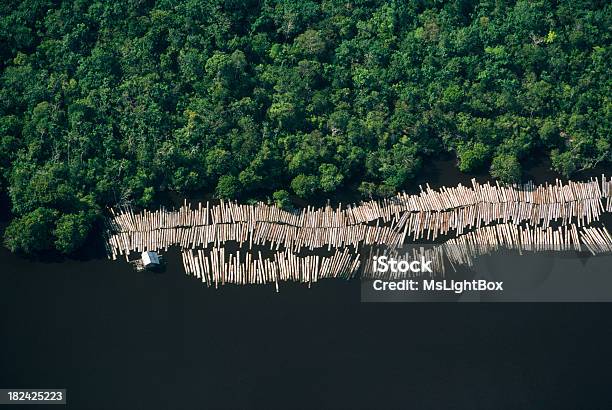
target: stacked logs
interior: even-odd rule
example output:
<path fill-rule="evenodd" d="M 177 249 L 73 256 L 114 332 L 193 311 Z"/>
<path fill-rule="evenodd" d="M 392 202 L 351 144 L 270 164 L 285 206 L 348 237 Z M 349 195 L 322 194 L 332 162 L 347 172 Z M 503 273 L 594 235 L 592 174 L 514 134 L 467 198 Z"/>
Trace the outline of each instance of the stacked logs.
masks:
<path fill-rule="evenodd" d="M 403 243 L 407 237 L 413 240 L 434 240 L 441 235 L 462 235 L 467 230 L 495 223 L 526 223 L 548 227 L 553 220 L 565 225 L 574 220 L 582 227 L 600 219 L 601 213 L 610 208 L 610 182 L 602 176 L 600 185 L 597 179 L 582 183 L 571 181 L 564 185 L 559 180 L 553 185 L 536 186 L 531 183 L 509 186 L 472 183 L 472 187 L 443 188 L 437 192 L 428 186 L 417 195 L 402 194 L 387 200 L 366 202 L 357 206 L 313 208 L 309 207 L 301 211 L 291 212 L 261 203 L 250 205 L 224 202 L 211 206 L 209 202 L 194 209 L 186 203 L 176 211 L 168 211 L 163 208 L 154 212 L 145 211 L 135 214 L 131 208 L 111 210 L 106 237 L 110 259 L 134 251 L 167 249 L 171 245 L 191 246 L 230 241 L 256 243 L 269 242 L 272 247 L 284 246 L 298 251 L 303 247 L 308 248 L 369 245 L 369 238 L 389 244 Z M 364 228 L 368 222 L 377 221 L 376 228 Z M 378 224 L 390 221 L 390 229 Z M 602 197 L 607 199 L 607 208 L 602 205 Z"/>
<path fill-rule="evenodd" d="M 274 283 L 277 291 L 279 281 L 290 281 L 310 284 L 326 278 L 343 278 L 348 279 L 354 276 L 359 269 L 360 261 L 358 256 L 354 256 L 346 249 L 342 251 L 336 250 L 332 256 L 328 257 L 316 255 L 300 256 L 288 251 L 274 253 L 274 259 L 263 258 L 260 251 L 256 259 L 250 252 L 237 252 L 226 256 L 224 247 L 215 247 L 210 250 L 196 250 L 184 249 L 181 254 L 185 271 L 187 275 L 195 276 L 208 286 L 212 286 L 216 288 L 220 285 L 231 284 L 243 285 L 250 284 L 265 284 Z"/>
<path fill-rule="evenodd" d="M 256 222 L 265 222 L 291 225 L 298 227 L 338 227 L 368 223 L 378 220 L 390 222 L 406 212 L 413 213 L 431 213 L 482 206 L 497 209 L 503 218 L 506 210 L 510 210 L 525 204 L 532 204 L 529 208 L 540 214 L 545 214 L 552 210 L 559 208 L 558 219 L 568 214 L 575 218 L 581 215 L 575 208 L 602 208 L 601 203 L 602 198 L 610 198 L 612 179 L 608 181 L 602 176 L 601 188 L 597 178 L 587 182 L 570 182 L 563 184 L 558 179 L 554 185 L 544 185 L 536 186 L 530 182 L 522 185 L 494 186 L 488 184 L 479 184 L 472 179 L 472 188 L 465 187 L 460 184 L 454 188 L 442 187 L 438 192 L 428 186 L 417 195 L 399 194 L 389 199 L 375 200 L 349 205 L 344 209 L 340 203 L 335 209 L 328 205 L 322 208 L 308 207 L 298 211 L 288 211 L 260 202 L 253 205 L 248 205 L 222 201 L 214 205 L 198 203 L 197 207 L 193 208 L 185 202 L 178 210 L 169 211 L 163 207 L 153 212 L 145 210 L 137 214 L 129 207 L 121 207 L 109 210 L 111 217 L 107 220 L 108 228 L 114 232 L 125 232 L 220 224 L 230 224 L 242 222 L 252 225 Z M 571 205 L 580 202 L 581 206 Z"/>
<path fill-rule="evenodd" d="M 426 251 L 444 272 L 443 254 L 450 264 L 470 264 L 476 255 L 492 252 L 502 247 L 524 250 L 582 250 L 581 244 L 593 254 L 612 251 L 612 241 L 606 228 L 590 227 L 603 213 L 612 211 L 612 180 L 602 175 L 601 180 L 547 184 L 537 186 L 530 182 L 520 185 L 480 184 L 473 180 L 471 187 L 461 186 L 433 190 L 428 184 L 415 195 L 399 194 L 392 198 L 342 206 L 309 207 L 298 211 L 288 211 L 263 203 L 249 205 L 221 201 L 217 204 L 199 203 L 194 208 L 186 202 L 177 210 L 161 209 L 136 213 L 129 206 L 111 210 L 104 236 L 109 259 L 122 255 L 128 260 L 131 252 L 167 249 L 175 244 L 181 247 L 185 272 L 199 278 L 209 286 L 230 283 L 240 284 L 275 283 L 285 280 L 307 283 L 316 282 L 319 278 L 352 276 L 359 265 L 364 266 L 364 276 L 370 268 L 350 255 L 365 247 L 383 246 L 388 249 L 399 247 L 407 241 L 435 240 L 442 236 L 455 236 L 441 245 Z M 272 260 L 252 256 L 254 246 L 268 246 L 277 252 Z M 325 249 L 335 252 L 328 258 L 317 256 L 297 256 L 305 250 Z M 236 242 L 243 253 L 225 255 L 224 245 L 229 242 Z"/>
<path fill-rule="evenodd" d="M 601 181 L 602 187 L 601 186 L 602 197 L 607 199 L 606 200 L 606 212 L 612 212 L 612 176 L 608 181 L 606 178 L 602 173 Z"/>
<path fill-rule="evenodd" d="M 566 225 L 575 220 L 579 226 L 587 225 L 600 219 L 601 214 L 605 211 L 599 199 L 585 199 L 573 202 L 546 204 L 536 204 L 525 202 L 480 203 L 452 210 L 435 212 L 403 213 L 395 226 L 395 230 L 405 230 L 407 234 L 414 241 L 421 239 L 435 239 L 441 235 L 448 235 L 453 231 L 457 237 L 469 229 L 476 228 L 494 223 L 511 223 L 519 224 L 525 222 L 533 226 L 542 226 L 547 227 L 553 222 L 558 222 L 562 225 Z"/>
<path fill-rule="evenodd" d="M 512 224 L 500 224 L 493 226 L 487 226 L 456 238 L 451 239 L 442 244 L 445 254 L 453 265 L 472 265 L 473 261 L 477 256 L 494 252 L 500 249 L 513 249 L 521 252 L 526 251 L 581 251 L 583 243 L 592 254 L 612 252 L 612 238 L 605 227 L 583 227 L 579 229 L 575 223 L 555 228 L 529 227 L 523 227 Z"/>
<path fill-rule="evenodd" d="M 106 235 L 107 251 L 111 259 L 116 259 L 118 255 L 128 255 L 132 252 L 141 252 L 146 250 L 159 251 L 176 244 L 183 248 L 207 247 L 213 245 L 219 246 L 228 242 L 237 242 L 240 246 L 248 244 L 249 250 L 255 245 L 269 245 L 271 250 L 283 247 L 298 252 L 304 249 L 313 250 L 319 248 L 331 249 L 351 246 L 356 249 L 362 245 L 383 244 L 390 246 L 399 246 L 403 241 L 403 234 L 389 227 L 379 226 L 358 225 L 333 228 L 298 228 L 293 226 L 262 222 L 258 222 L 251 228 L 246 223 L 224 224 L 167 229 L 148 231 L 122 232 Z"/>

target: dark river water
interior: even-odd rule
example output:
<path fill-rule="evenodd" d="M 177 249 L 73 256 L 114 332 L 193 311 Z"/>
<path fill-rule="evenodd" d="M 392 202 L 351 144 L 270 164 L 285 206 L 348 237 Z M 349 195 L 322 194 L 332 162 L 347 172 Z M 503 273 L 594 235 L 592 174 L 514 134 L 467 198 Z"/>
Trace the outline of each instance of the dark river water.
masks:
<path fill-rule="evenodd" d="M 77 259 L 26 260 L 0 249 L 0 388 L 68 388 L 68 407 L 74 409 L 214 409 L 219 408 L 296 409 L 307 408 L 378 409 L 382 408 L 451 409 L 611 409 L 612 396 L 609 392 L 612 337 L 612 304 L 541 304 L 361 303 L 359 281 L 323 281 L 312 287 L 285 284 L 277 294 L 272 287 L 226 287 L 219 290 L 209 289 L 182 273 L 176 249 L 166 254 L 170 264 L 164 274 L 135 273 L 124 261 L 109 261 L 95 252 Z M 451 173 L 448 184 L 461 177 Z"/>

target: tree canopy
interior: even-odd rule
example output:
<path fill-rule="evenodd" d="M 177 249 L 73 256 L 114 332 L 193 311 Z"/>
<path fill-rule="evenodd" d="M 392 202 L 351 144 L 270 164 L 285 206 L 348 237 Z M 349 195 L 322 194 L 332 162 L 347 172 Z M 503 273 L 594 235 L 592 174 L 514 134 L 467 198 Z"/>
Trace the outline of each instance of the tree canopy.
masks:
<path fill-rule="evenodd" d="M 419 171 L 425 159 L 440 152 L 456 153 L 462 172 L 489 169 L 493 177 L 512 182 L 521 177 L 521 163 L 536 151 L 550 156 L 553 169 L 566 175 L 612 161 L 611 113 L 612 5 L 604 1 L 490 1 L 256 0 L 147 0 L 143 1 L 5 0 L 0 5 L 0 188 L 10 197 L 14 219 L 4 236 L 10 249 L 28 251 L 53 247 L 67 253 L 79 248 L 103 206 L 130 202 L 146 207 L 161 190 L 215 192 L 219 197 L 230 198 L 275 194 L 274 200 L 286 207 L 289 192 L 305 198 L 328 194 L 350 183 L 357 183 L 364 196 L 386 195 L 406 186 Z"/>

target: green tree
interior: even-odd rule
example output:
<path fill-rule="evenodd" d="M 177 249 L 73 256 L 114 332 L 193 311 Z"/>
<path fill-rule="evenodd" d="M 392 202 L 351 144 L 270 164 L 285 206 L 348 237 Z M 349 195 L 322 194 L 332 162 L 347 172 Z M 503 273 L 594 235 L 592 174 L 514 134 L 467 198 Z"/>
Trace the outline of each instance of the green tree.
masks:
<path fill-rule="evenodd" d="M 460 145 L 457 151 L 459 162 L 459 169 L 463 172 L 471 172 L 479 170 L 488 161 L 491 149 L 484 144 L 479 142 L 471 144 L 464 144 Z"/>
<path fill-rule="evenodd" d="M 92 227 L 91 218 L 84 212 L 80 212 L 76 214 L 63 214 L 58 220 L 54 231 L 55 241 L 55 248 L 60 251 L 67 254 L 74 252 L 83 245 Z"/>
<path fill-rule="evenodd" d="M 284 209 L 286 210 L 291 209 L 291 202 L 289 193 L 285 190 L 278 190 L 273 193 L 273 198 L 275 203 L 278 208 Z"/>
<path fill-rule="evenodd" d="M 331 164 L 321 164 L 319 168 L 320 176 L 319 180 L 321 188 L 323 192 L 333 192 L 341 185 L 344 178 L 342 174 L 339 173 L 338 169 L 335 165 Z"/>
<path fill-rule="evenodd" d="M 551 161 L 553 169 L 566 177 L 570 176 L 575 172 L 577 168 L 576 159 L 571 151 L 561 152 L 558 150 L 553 150 L 551 153 Z"/>
<path fill-rule="evenodd" d="M 30 253 L 38 251 L 50 249 L 53 244 L 53 231 L 58 214 L 58 212 L 47 208 L 38 208 L 30 212 L 19 218 L 13 219 L 4 232 L 4 244 L 13 252 L 19 252 Z"/>
<path fill-rule="evenodd" d="M 515 156 L 508 154 L 500 154 L 494 157 L 490 170 L 491 176 L 505 183 L 515 183 L 520 181 L 521 175 L 521 167 L 519 162 Z"/>
<path fill-rule="evenodd" d="M 371 182 L 363 181 L 359 186 L 358 190 L 363 198 L 367 198 L 369 199 L 373 198 L 376 192 L 376 184 L 375 184 Z"/>
<path fill-rule="evenodd" d="M 294 45 L 295 53 L 301 56 L 315 58 L 319 56 L 324 52 L 325 48 L 325 42 L 321 35 L 320 31 L 309 29 L 295 38 Z"/>
<path fill-rule="evenodd" d="M 316 191 L 319 185 L 319 182 L 316 176 L 300 174 L 293 179 L 291 183 L 291 187 L 294 192 L 300 197 L 304 198 L 308 198 L 312 196 Z"/>
<path fill-rule="evenodd" d="M 225 199 L 236 199 L 239 194 L 241 189 L 239 180 L 236 176 L 232 175 L 224 175 L 219 178 L 215 193 L 218 198 Z"/>

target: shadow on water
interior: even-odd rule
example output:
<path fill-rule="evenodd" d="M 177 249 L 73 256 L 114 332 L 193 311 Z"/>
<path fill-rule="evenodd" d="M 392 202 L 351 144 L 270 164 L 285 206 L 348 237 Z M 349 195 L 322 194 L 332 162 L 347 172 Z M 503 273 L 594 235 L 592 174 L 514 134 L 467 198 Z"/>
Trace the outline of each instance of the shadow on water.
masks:
<path fill-rule="evenodd" d="M 600 164 L 594 168 L 575 172 L 570 178 L 564 176 L 553 170 L 550 158 L 546 152 L 540 151 L 536 151 L 523 161 L 523 181 L 532 181 L 537 184 L 546 184 L 544 183 L 554 184 L 557 178 L 565 184 L 568 180 L 577 181 L 585 181 L 593 177 L 599 177 L 603 174 L 609 177 L 612 170 L 609 165 Z"/>
<path fill-rule="evenodd" d="M 454 154 L 446 152 L 441 152 L 439 156 L 426 158 L 423 161 L 423 166 L 421 171 L 417 177 L 409 183 L 406 192 L 411 194 L 420 192 L 419 185 L 425 188 L 427 183 L 432 188 L 438 188 L 442 186 L 455 186 L 459 184 L 470 186 L 473 178 L 480 182 L 484 182 L 488 180 L 488 174 L 483 170 L 473 173 L 462 173 L 457 166 L 458 160 Z"/>

